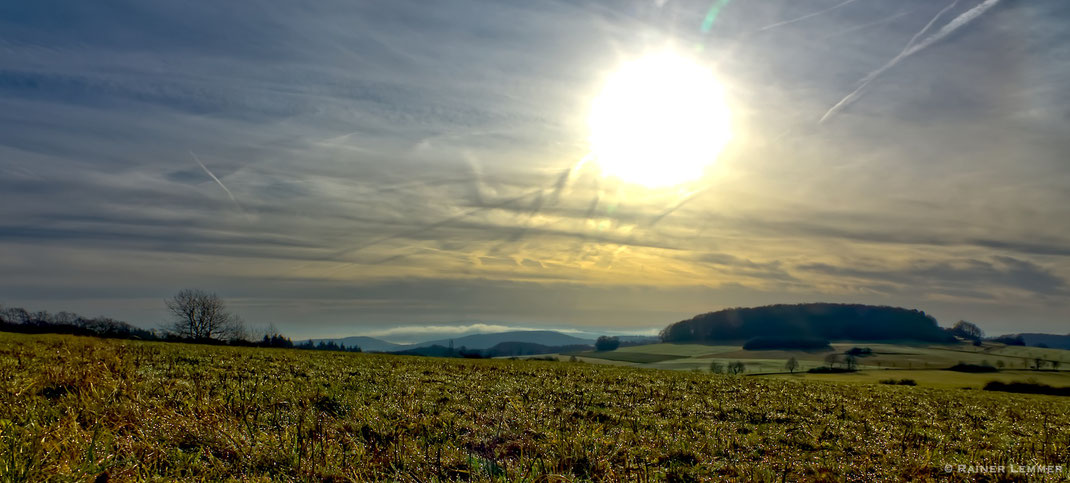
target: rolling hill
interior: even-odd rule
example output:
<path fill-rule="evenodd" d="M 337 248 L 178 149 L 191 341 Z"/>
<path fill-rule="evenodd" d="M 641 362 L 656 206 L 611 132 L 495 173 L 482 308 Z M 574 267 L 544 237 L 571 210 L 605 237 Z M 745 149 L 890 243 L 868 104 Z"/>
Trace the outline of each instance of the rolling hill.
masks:
<path fill-rule="evenodd" d="M 785 338 L 822 338 L 828 340 L 910 340 L 928 342 L 954 342 L 955 338 L 939 326 L 934 318 L 920 311 L 894 307 L 847 304 L 814 303 L 810 304 L 776 305 L 750 308 L 734 308 L 703 314 L 670 325 L 661 332 L 661 341 L 677 343 L 710 343 L 728 341 L 744 341 L 756 337 L 771 336 Z"/>
<path fill-rule="evenodd" d="M 1021 336 L 1027 346 L 1045 346 L 1050 348 L 1065 349 L 1070 349 L 1070 335 L 1063 335 L 1039 333 L 1023 333 L 1015 335 Z"/>
<path fill-rule="evenodd" d="M 452 344 L 456 348 L 464 347 L 470 349 L 484 350 L 505 342 L 520 342 L 550 346 L 591 345 L 595 340 L 576 337 L 550 330 L 529 330 L 525 331 L 513 331 L 485 334 L 476 334 L 459 337 L 434 340 L 406 346 L 400 350 L 437 345 L 448 347 Z"/>
<path fill-rule="evenodd" d="M 397 355 L 411 355 L 437 357 L 485 358 L 506 357 L 527 356 L 565 352 L 576 352 L 590 350 L 592 345 L 586 344 L 576 345 L 550 346 L 527 342 L 502 342 L 486 349 L 474 349 L 444 346 L 437 344 L 429 346 L 422 346 L 390 353 Z"/>
<path fill-rule="evenodd" d="M 359 346 L 362 351 L 371 352 L 388 352 L 402 350 L 408 346 L 401 344 L 397 344 L 370 337 L 360 336 L 352 336 L 348 337 L 331 339 L 312 339 L 313 343 L 326 342 L 333 342 L 348 347 Z"/>
<path fill-rule="evenodd" d="M 473 350 L 486 350 L 502 343 L 523 343 L 554 347 L 565 346 L 592 345 L 595 340 L 577 337 L 550 330 L 523 330 L 496 333 L 480 334 L 475 334 L 452 338 L 437 339 L 411 344 L 397 344 L 371 337 L 357 336 L 329 339 L 312 339 L 313 342 L 334 342 L 348 347 L 359 346 L 364 352 L 398 352 L 434 346 L 451 347 L 459 348 L 463 347 Z"/>

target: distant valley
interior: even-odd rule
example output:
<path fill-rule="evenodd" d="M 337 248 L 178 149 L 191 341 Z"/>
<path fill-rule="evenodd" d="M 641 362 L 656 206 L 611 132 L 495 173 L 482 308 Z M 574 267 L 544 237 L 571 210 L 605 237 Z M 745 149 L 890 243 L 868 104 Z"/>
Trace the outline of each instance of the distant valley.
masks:
<path fill-rule="evenodd" d="M 358 346 L 365 352 L 403 352 L 411 354 L 420 354 L 418 350 L 438 346 L 440 347 L 484 351 L 506 343 L 522 343 L 545 348 L 543 353 L 554 352 L 562 347 L 593 346 L 596 339 L 574 336 L 551 330 L 520 330 L 494 333 L 474 334 L 450 338 L 440 338 L 409 344 L 398 344 L 371 337 L 359 336 L 330 339 L 312 339 L 313 343 L 331 342 L 348 347 Z M 643 336 L 617 336 L 624 343 L 653 343 L 658 341 L 657 337 Z"/>

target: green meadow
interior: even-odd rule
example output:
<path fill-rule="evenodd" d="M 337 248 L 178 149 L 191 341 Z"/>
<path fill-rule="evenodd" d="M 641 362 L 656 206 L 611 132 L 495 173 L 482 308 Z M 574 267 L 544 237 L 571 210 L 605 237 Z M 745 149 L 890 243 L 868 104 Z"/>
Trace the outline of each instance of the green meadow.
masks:
<path fill-rule="evenodd" d="M 746 374 L 776 374 L 789 372 L 784 366 L 789 358 L 795 358 L 799 364 L 798 372 L 825 365 L 825 357 L 833 353 L 842 354 L 853 348 L 869 348 L 873 355 L 857 357 L 860 373 L 842 376 L 844 380 L 859 381 L 885 377 L 881 372 L 888 370 L 905 370 L 926 373 L 925 379 L 954 378 L 964 377 L 962 373 L 950 372 L 943 370 L 959 363 L 994 366 L 1001 369 L 1000 376 L 967 380 L 979 387 L 989 380 L 1022 379 L 1033 378 L 1045 383 L 1070 386 L 1070 351 L 1044 348 L 1013 346 L 987 342 L 978 347 L 969 343 L 947 344 L 930 344 L 904 341 L 897 343 L 856 342 L 833 342 L 831 351 L 745 350 L 741 346 L 688 344 L 668 344 L 664 343 L 624 347 L 612 351 L 600 352 L 592 351 L 562 355 L 558 358 L 574 355 L 587 362 L 627 362 L 636 367 L 683 370 L 709 370 L 712 361 L 724 364 L 739 361 L 746 365 Z M 1043 360 L 1043 371 L 1032 370 L 1038 359 Z M 828 379 L 839 379 L 817 374 L 805 376 Z M 1058 362 L 1058 367 L 1052 366 L 1052 361 Z"/>

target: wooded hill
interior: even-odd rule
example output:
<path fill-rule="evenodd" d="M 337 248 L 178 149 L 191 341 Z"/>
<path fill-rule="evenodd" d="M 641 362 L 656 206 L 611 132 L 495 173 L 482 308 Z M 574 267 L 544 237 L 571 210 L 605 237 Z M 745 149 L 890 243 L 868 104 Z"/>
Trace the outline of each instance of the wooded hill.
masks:
<path fill-rule="evenodd" d="M 813 303 L 809 304 L 775 305 L 750 308 L 734 308 L 698 315 L 690 319 L 674 323 L 662 330 L 660 336 L 663 342 L 684 343 L 705 343 L 731 341 L 743 341 L 758 337 L 801 338 L 820 338 L 828 340 L 913 340 L 929 342 L 954 342 L 955 338 L 937 324 L 935 319 L 921 311 L 894 307 L 852 304 Z"/>

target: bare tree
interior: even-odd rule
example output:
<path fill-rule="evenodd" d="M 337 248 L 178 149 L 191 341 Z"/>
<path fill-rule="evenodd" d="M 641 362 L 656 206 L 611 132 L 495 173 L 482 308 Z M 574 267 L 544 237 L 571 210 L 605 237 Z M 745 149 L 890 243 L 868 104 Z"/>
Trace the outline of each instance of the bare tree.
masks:
<path fill-rule="evenodd" d="M 790 373 L 794 373 L 794 371 L 798 368 L 799 364 L 795 357 L 791 357 L 786 361 L 785 367 Z"/>
<path fill-rule="evenodd" d="M 174 319 L 168 328 L 170 332 L 185 338 L 201 340 L 228 340 L 240 338 L 245 336 L 244 325 L 240 318 L 227 310 L 223 301 L 218 295 L 195 289 L 185 289 L 164 302 Z"/>
<path fill-rule="evenodd" d="M 949 331 L 954 335 L 969 340 L 980 341 L 984 336 L 984 332 L 976 325 L 967 321 L 959 320 Z"/>
<path fill-rule="evenodd" d="M 847 355 L 844 359 L 844 363 L 848 371 L 852 371 L 856 370 L 857 366 L 857 358 L 852 355 Z"/>
<path fill-rule="evenodd" d="M 5 309 L 0 313 L 0 317 L 4 322 L 18 324 L 26 324 L 30 321 L 32 317 L 25 309 L 18 307 L 10 307 Z"/>

